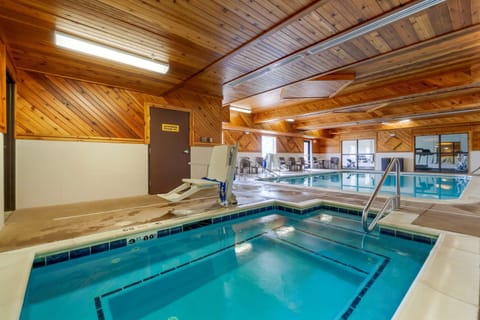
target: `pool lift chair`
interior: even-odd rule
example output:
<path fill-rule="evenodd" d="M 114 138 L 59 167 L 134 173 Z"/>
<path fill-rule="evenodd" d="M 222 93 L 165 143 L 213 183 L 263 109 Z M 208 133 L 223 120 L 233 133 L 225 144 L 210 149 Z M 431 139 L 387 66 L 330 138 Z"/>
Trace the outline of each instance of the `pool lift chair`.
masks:
<path fill-rule="evenodd" d="M 171 202 L 178 202 L 202 190 L 204 190 L 218 187 L 219 191 L 219 201 L 221 205 L 226 206 L 230 204 L 238 204 L 235 196 L 232 192 L 232 188 L 235 171 L 236 161 L 238 148 L 238 144 L 234 146 L 230 145 L 222 145 L 213 147 L 207 171 L 207 176 L 199 179 L 182 179 L 183 184 L 167 193 L 157 195 Z"/>

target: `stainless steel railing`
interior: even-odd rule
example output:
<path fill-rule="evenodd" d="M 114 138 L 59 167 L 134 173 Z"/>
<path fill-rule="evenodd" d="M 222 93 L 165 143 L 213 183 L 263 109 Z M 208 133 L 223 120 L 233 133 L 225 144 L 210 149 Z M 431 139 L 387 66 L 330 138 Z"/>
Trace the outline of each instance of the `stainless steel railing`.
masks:
<path fill-rule="evenodd" d="M 480 171 L 480 166 L 478 167 L 470 173 L 472 174 L 470 175 L 478 175 L 478 173 L 476 172 Z"/>
<path fill-rule="evenodd" d="M 400 162 L 398 158 L 393 158 L 385 170 L 383 175 L 374 191 L 370 197 L 363 211 L 362 216 L 362 223 L 364 231 L 368 233 L 372 231 L 375 227 L 377 223 L 384 214 L 388 206 L 391 204 L 393 210 L 400 208 Z M 368 220 L 368 215 L 371 207 L 387 177 L 390 172 L 396 163 L 396 194 L 392 197 L 388 198 L 382 207 L 378 212 L 373 220 L 369 225 Z"/>

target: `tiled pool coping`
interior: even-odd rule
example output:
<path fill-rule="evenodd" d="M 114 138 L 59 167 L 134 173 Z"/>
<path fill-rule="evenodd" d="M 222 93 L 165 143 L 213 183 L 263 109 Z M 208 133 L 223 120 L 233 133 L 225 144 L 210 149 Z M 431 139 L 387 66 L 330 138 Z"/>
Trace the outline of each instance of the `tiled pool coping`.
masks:
<path fill-rule="evenodd" d="M 185 223 L 167 228 L 155 229 L 144 232 L 131 234 L 126 237 L 114 239 L 99 243 L 95 243 L 89 246 L 84 246 L 58 252 L 43 254 L 35 257 L 32 268 L 37 268 L 79 258 L 82 257 L 123 247 L 134 244 L 139 241 L 146 241 L 165 237 L 216 224 L 271 211 L 281 211 L 278 213 L 289 213 L 297 215 L 306 215 L 319 210 L 327 210 L 335 212 L 357 216 L 362 216 L 362 210 L 347 207 L 343 207 L 327 204 L 316 205 L 308 207 L 300 208 L 279 204 L 273 204 L 214 217 Z M 435 243 L 436 237 L 402 230 L 397 230 L 390 228 L 380 228 L 381 233 L 409 240 L 431 244 Z"/>

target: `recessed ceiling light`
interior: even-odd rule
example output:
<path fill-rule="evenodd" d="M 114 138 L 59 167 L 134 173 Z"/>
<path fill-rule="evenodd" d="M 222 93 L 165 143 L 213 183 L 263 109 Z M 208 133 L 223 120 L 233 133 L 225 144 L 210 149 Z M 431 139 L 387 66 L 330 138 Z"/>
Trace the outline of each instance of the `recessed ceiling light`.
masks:
<path fill-rule="evenodd" d="M 153 60 L 138 56 L 112 48 L 79 38 L 56 31 L 55 34 L 55 44 L 58 46 L 94 56 L 117 62 L 152 71 L 164 74 L 168 72 L 169 68 L 169 64 L 153 61 Z"/>

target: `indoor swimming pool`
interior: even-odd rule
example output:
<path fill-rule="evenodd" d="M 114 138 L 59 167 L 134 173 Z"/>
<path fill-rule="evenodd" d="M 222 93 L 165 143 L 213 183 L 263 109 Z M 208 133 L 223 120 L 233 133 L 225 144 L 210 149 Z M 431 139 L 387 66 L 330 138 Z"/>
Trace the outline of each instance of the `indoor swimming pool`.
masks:
<path fill-rule="evenodd" d="M 368 234 L 362 232 L 358 214 L 354 209 L 341 209 L 325 206 L 321 208 L 297 209 L 272 206 L 208 219 L 160 230 L 152 231 L 106 242 L 36 257 L 30 277 L 20 319 L 163 319 L 167 320 L 212 319 L 390 319 L 419 271 L 436 240 L 427 236 L 397 232 L 396 237 L 378 231 Z"/>
<path fill-rule="evenodd" d="M 376 187 L 381 178 L 383 173 L 379 172 L 338 171 L 296 176 L 289 176 L 259 179 L 264 181 L 284 183 L 288 184 L 322 188 L 345 191 L 356 192 L 372 193 Z M 444 200 L 459 199 L 470 181 L 470 177 L 466 175 L 446 175 L 401 173 L 400 179 L 401 195 L 415 198 Z M 395 194 L 395 173 L 390 173 L 381 189 L 381 193 L 391 194 Z"/>

